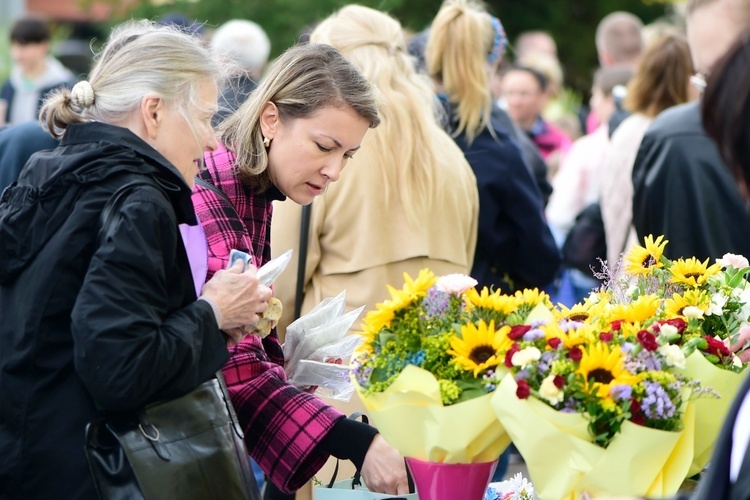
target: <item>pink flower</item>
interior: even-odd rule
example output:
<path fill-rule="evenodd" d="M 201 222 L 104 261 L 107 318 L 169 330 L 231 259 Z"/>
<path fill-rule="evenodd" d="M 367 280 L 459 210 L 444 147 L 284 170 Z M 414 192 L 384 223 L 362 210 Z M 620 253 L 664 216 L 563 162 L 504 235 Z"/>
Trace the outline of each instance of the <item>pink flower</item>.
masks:
<path fill-rule="evenodd" d="M 478 282 L 469 276 L 457 273 L 441 276 L 435 284 L 438 290 L 455 295 L 459 295 L 476 286 Z"/>
<path fill-rule="evenodd" d="M 749 266 L 748 259 L 741 255 L 726 253 L 721 259 L 717 259 L 717 263 L 721 264 L 722 267 L 727 267 L 731 266 L 738 270 Z"/>

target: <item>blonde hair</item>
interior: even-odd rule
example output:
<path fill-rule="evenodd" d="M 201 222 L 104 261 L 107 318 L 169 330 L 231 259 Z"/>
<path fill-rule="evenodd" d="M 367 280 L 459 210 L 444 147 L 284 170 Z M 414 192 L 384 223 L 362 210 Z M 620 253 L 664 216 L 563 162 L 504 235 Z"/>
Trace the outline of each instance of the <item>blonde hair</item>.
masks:
<path fill-rule="evenodd" d="M 677 33 L 673 33 L 662 37 L 650 45 L 643 57 L 635 74 L 628 85 L 628 92 L 623 105 L 629 112 L 640 113 L 652 118 L 668 108 L 689 101 L 689 80 L 694 71 L 689 47 L 684 35 Z"/>
<path fill-rule="evenodd" d="M 492 104 L 487 65 L 487 56 L 493 45 L 494 35 L 491 19 L 481 4 L 472 0 L 447 0 L 442 6 L 432 23 L 426 48 L 426 61 L 429 74 L 441 83 L 451 103 L 455 104 L 458 123 L 455 134 L 465 133 L 470 143 L 489 124 Z"/>
<path fill-rule="evenodd" d="M 183 113 L 191 124 L 187 111 L 196 105 L 199 86 L 204 81 L 217 81 L 221 75 L 221 68 L 213 60 L 199 39 L 175 27 L 158 25 L 146 20 L 126 22 L 114 29 L 108 41 L 98 56 L 88 79 L 93 95 L 93 102 L 82 103 L 68 89 L 62 88 L 47 96 L 40 112 L 40 119 L 54 137 L 61 137 L 69 124 L 93 121 L 108 123 L 118 123 L 139 106 L 144 97 L 149 94 L 156 94 L 168 104 L 174 106 Z"/>
<path fill-rule="evenodd" d="M 410 222 L 416 225 L 433 204 L 433 195 L 437 189 L 437 180 L 434 175 L 435 166 L 441 162 L 436 136 L 445 134 L 437 120 L 439 105 L 428 76 L 417 73 L 413 58 L 408 55 L 403 31 L 398 21 L 383 13 L 367 7 L 351 5 L 341 9 L 319 24 L 311 35 L 311 41 L 330 44 L 341 51 L 379 91 L 378 110 L 382 118 L 381 126 L 366 137 L 368 158 L 380 168 L 385 179 L 386 204 L 390 200 L 391 190 L 395 189 Z"/>
<path fill-rule="evenodd" d="M 349 107 L 369 123 L 370 128 L 376 128 L 380 122 L 376 105 L 376 99 L 372 87 L 359 71 L 334 48 L 323 44 L 306 44 L 291 47 L 272 63 L 267 73 L 258 86 L 238 110 L 225 120 L 220 127 L 220 135 L 225 146 L 236 154 L 236 164 L 240 179 L 262 191 L 270 185 L 268 173 L 268 157 L 263 141 L 260 119 L 263 108 L 270 101 L 277 106 L 281 122 L 308 117 L 323 107 Z"/>

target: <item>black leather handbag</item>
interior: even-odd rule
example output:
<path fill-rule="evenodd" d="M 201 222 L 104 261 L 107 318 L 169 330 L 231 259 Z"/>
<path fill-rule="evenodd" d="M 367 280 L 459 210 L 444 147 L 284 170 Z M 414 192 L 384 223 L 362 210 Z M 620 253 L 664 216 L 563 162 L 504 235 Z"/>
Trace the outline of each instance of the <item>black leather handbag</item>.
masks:
<path fill-rule="evenodd" d="M 127 499 L 170 499 L 226 499 L 260 500 L 260 492 L 250 467 L 241 429 L 228 396 L 220 371 L 217 378 L 204 383 L 193 391 L 179 398 L 149 405 L 134 413 L 110 416 L 89 423 L 86 428 L 85 450 L 99 497 L 104 500 Z"/>

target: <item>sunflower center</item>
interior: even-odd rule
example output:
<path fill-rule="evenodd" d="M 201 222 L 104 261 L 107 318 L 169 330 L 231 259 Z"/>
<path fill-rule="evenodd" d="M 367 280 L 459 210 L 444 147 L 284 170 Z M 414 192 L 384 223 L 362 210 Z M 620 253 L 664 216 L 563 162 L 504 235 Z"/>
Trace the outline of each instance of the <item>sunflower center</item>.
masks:
<path fill-rule="evenodd" d="M 649 254 L 643 261 L 642 263 L 642 267 L 646 268 L 650 268 L 656 264 L 656 261 L 653 255 Z"/>
<path fill-rule="evenodd" d="M 469 359 L 476 364 L 481 364 L 485 362 L 495 355 L 496 353 L 493 347 L 489 345 L 480 345 L 473 348 L 469 355 Z"/>
<path fill-rule="evenodd" d="M 691 273 L 686 273 L 685 276 L 687 278 L 693 278 L 697 279 L 701 277 L 703 275 L 700 273 L 693 272 Z"/>
<path fill-rule="evenodd" d="M 582 322 L 589 318 L 589 314 L 585 312 L 579 312 L 569 315 L 567 319 L 571 321 Z"/>
<path fill-rule="evenodd" d="M 588 375 L 588 379 L 598 383 L 607 384 L 611 382 L 614 378 L 613 374 L 609 370 L 602 368 L 596 368 L 598 369 L 591 370 Z"/>

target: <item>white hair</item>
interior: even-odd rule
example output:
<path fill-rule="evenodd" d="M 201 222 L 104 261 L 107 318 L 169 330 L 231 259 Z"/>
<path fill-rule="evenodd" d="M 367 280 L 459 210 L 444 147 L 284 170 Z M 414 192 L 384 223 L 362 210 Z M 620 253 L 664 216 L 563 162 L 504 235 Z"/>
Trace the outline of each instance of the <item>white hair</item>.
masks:
<path fill-rule="evenodd" d="M 270 41 L 264 30 L 256 23 L 246 20 L 235 19 L 226 22 L 217 29 L 212 38 L 210 45 L 212 53 L 224 63 L 234 66 L 244 71 L 258 76 L 267 62 L 270 52 Z"/>

